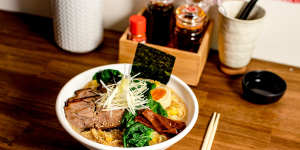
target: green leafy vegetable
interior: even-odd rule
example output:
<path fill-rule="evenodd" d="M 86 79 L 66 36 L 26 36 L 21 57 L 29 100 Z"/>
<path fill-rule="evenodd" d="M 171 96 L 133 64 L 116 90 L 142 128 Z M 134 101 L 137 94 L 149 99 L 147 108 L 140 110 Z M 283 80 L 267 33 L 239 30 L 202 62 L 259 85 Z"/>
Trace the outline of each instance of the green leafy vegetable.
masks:
<path fill-rule="evenodd" d="M 157 102 L 153 100 L 151 99 L 153 98 L 149 99 L 149 100 L 148 104 L 147 104 L 152 111 L 165 117 L 168 117 L 168 115 L 166 111 L 159 102 Z"/>
<path fill-rule="evenodd" d="M 147 127 L 140 123 L 137 122 L 135 123 L 125 130 L 123 137 L 124 148 L 125 147 L 138 147 L 147 146 L 149 145 L 149 141 L 153 138 L 151 138 L 151 134 L 153 131 L 153 129 Z"/>
<path fill-rule="evenodd" d="M 155 88 L 156 88 L 156 84 L 148 81 L 146 81 L 147 86 L 148 90 L 145 94 L 147 94 L 145 95 L 149 98 L 150 95 L 151 97 L 150 91 Z"/>
<path fill-rule="evenodd" d="M 142 44 L 138 44 L 132 66 L 131 75 L 134 75 L 140 73 L 138 77 L 160 81 L 161 83 L 166 84 L 169 80 L 175 61 L 175 57 L 166 53 L 150 47 L 146 46 Z"/>
<path fill-rule="evenodd" d="M 134 115 L 128 111 L 125 111 L 125 112 L 122 119 L 121 123 L 123 127 L 128 128 L 136 122 L 134 120 L 137 114 L 137 113 Z"/>
<path fill-rule="evenodd" d="M 109 69 L 105 69 L 105 70 L 97 72 L 93 77 L 93 80 L 97 80 L 97 81 L 99 84 L 101 79 L 105 84 L 110 84 L 115 83 L 121 80 L 122 76 L 122 74 L 117 70 Z"/>
<path fill-rule="evenodd" d="M 147 146 L 149 145 L 149 141 L 152 139 L 151 136 L 153 129 L 149 128 L 142 124 L 134 121 L 135 118 L 137 114 L 134 115 L 128 111 L 126 111 L 123 116 L 122 122 L 122 126 L 125 127 L 125 131 L 123 135 L 123 143 L 124 147 L 138 147 Z"/>

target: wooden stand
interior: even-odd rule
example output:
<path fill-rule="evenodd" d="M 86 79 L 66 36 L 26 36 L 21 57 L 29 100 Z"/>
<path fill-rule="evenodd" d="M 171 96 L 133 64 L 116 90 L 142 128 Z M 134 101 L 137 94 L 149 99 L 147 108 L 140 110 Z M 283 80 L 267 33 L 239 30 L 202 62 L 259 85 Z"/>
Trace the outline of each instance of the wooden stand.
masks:
<path fill-rule="evenodd" d="M 174 74 L 184 81 L 188 84 L 194 86 L 198 85 L 203 70 L 206 62 L 210 47 L 210 44 L 211 34 L 213 26 L 213 22 L 211 20 L 206 30 L 200 46 L 197 53 L 193 52 L 189 52 L 184 50 L 181 50 L 153 44 L 146 43 L 145 45 L 158 49 L 162 51 L 170 54 L 176 57 L 176 59 L 172 73 L 173 74 Z M 132 63 L 134 58 L 136 49 L 138 42 L 126 39 L 129 31 L 128 27 L 120 39 L 119 44 L 119 55 L 118 57 L 119 63 Z"/>

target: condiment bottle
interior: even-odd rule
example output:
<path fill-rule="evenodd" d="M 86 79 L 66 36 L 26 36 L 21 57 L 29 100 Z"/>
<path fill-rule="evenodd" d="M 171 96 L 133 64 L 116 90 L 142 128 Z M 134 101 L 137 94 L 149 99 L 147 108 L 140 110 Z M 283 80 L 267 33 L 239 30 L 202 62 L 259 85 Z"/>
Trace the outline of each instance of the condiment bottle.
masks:
<path fill-rule="evenodd" d="M 197 52 L 201 42 L 201 38 L 203 37 L 203 32 L 204 34 L 205 27 L 208 21 L 207 15 L 205 13 L 199 6 L 193 3 L 189 3 L 189 4 L 182 5 L 176 9 L 176 18 L 175 37 L 175 41 L 174 43 L 177 48 L 189 51 Z"/>
<path fill-rule="evenodd" d="M 174 9 L 173 0 L 150 0 L 150 1 L 147 8 L 144 13 L 145 18 L 146 16 L 147 22 L 147 42 L 150 43 L 161 45 L 166 45 L 168 44 L 170 40 L 170 36 L 172 33 L 172 22 L 174 19 Z"/>
<path fill-rule="evenodd" d="M 129 18 L 130 26 L 130 31 L 128 35 L 128 39 L 131 40 L 138 42 L 145 43 L 146 41 L 146 18 L 144 16 L 138 15 L 133 15 Z"/>

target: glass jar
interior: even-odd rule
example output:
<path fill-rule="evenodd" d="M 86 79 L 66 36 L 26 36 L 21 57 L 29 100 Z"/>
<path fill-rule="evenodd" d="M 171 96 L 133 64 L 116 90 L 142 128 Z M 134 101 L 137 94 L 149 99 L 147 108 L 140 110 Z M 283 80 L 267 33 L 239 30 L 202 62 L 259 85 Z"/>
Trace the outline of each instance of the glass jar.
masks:
<path fill-rule="evenodd" d="M 175 43 L 174 41 L 175 47 L 176 47 L 180 49 L 195 52 L 197 52 L 201 43 L 202 38 L 208 21 L 207 15 L 205 13 L 198 5 L 191 3 L 192 4 L 188 4 L 182 5 L 176 9 L 176 17 L 175 38 Z"/>

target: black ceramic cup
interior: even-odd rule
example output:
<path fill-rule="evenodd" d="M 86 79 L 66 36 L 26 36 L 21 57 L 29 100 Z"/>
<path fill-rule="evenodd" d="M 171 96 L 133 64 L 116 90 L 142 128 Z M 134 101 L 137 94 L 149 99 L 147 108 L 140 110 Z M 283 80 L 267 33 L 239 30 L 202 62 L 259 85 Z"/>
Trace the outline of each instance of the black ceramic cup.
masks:
<path fill-rule="evenodd" d="M 275 102 L 279 100 L 282 96 L 286 90 L 287 86 L 285 81 L 282 78 L 275 74 L 271 72 L 267 71 L 252 71 L 245 74 L 242 80 L 243 96 L 245 99 L 251 102 L 258 104 L 267 104 Z"/>

